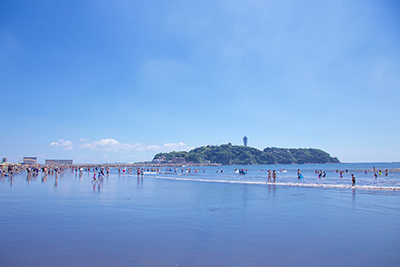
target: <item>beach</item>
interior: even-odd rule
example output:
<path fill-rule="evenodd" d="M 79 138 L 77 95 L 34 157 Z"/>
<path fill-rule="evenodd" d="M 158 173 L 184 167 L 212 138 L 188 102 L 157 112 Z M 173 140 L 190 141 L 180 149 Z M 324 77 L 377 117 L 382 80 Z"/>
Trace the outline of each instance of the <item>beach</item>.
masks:
<path fill-rule="evenodd" d="M 220 167 L 211 167 L 205 170 L 204 177 L 193 177 L 189 175 L 159 174 L 145 174 L 143 178 L 134 174 L 112 172 L 100 182 L 92 182 L 93 171 L 80 173 L 68 170 L 58 176 L 50 176 L 44 181 L 40 175 L 28 180 L 25 172 L 11 178 L 3 176 L 0 189 L 1 197 L 1 253 L 0 260 L 1 266 L 226 266 L 400 266 L 400 192 L 395 190 L 368 190 L 356 188 L 301 186 L 255 182 L 253 178 L 244 179 L 242 184 L 237 175 L 230 172 L 234 167 L 228 166 L 222 179 L 217 172 Z"/>

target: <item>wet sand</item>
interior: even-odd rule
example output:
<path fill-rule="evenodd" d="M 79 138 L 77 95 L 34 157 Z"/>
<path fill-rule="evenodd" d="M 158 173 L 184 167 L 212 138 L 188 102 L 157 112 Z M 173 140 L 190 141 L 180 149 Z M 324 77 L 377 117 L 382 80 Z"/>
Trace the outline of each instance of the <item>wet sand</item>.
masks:
<path fill-rule="evenodd" d="M 170 180 L 165 180 L 147 176 L 142 180 L 133 175 L 122 175 L 112 174 L 100 184 L 91 184 L 91 174 L 84 173 L 82 177 L 67 172 L 57 179 L 49 176 L 45 182 L 39 177 L 28 182 L 23 174 L 15 177 L 11 187 L 8 178 L 4 178 L 0 186 L 1 222 L 0 266 L 400 266 L 400 198 L 397 192 L 296 187 L 273 185 L 258 185 Z"/>

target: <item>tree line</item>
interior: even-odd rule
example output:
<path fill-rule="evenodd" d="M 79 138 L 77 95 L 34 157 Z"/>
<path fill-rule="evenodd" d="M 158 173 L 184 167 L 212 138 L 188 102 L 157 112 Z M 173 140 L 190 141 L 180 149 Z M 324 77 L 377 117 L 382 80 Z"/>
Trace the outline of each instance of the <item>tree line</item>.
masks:
<path fill-rule="evenodd" d="M 175 151 L 168 153 L 159 153 L 154 156 L 154 159 L 158 159 L 164 156 L 167 161 L 173 160 L 176 157 L 184 157 L 186 162 L 201 163 L 220 163 L 223 165 L 246 165 L 269 164 L 294 164 L 317 163 L 341 163 L 337 157 L 332 157 L 326 152 L 322 150 L 313 148 L 286 148 L 268 147 L 263 150 L 255 149 L 257 148 L 233 145 L 229 143 L 215 146 L 208 145 L 196 148 L 188 152 L 184 151 L 177 152 Z"/>

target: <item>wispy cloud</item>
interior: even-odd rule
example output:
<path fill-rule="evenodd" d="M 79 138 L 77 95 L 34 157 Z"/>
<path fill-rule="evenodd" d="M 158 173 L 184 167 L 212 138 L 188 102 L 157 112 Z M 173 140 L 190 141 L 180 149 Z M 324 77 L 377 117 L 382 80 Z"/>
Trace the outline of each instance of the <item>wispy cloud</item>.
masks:
<path fill-rule="evenodd" d="M 175 151 L 187 151 L 193 149 L 193 147 L 190 147 L 185 144 L 186 143 L 180 142 L 178 143 L 167 143 L 162 146 L 162 150 L 166 152 Z"/>
<path fill-rule="evenodd" d="M 66 150 L 72 150 L 73 148 L 73 143 L 70 141 L 62 139 L 61 139 L 57 142 L 52 142 L 51 141 L 50 146 L 55 147 L 62 147 Z"/>
<path fill-rule="evenodd" d="M 133 145 L 127 144 L 129 143 L 125 144 L 119 142 L 114 139 L 101 139 L 101 140 L 88 143 L 85 143 L 80 146 L 82 148 L 94 150 L 116 151 L 123 150 L 130 150 L 132 146 Z"/>
<path fill-rule="evenodd" d="M 139 143 L 131 144 L 118 142 L 117 140 L 109 138 L 110 139 L 102 139 L 98 141 L 87 142 L 79 146 L 81 148 L 93 150 L 110 151 L 124 151 L 122 150 L 129 151 L 160 151 L 167 152 L 175 150 L 190 150 L 192 147 L 187 146 L 184 142 L 174 143 L 167 143 L 161 146 L 155 145 L 146 145 Z"/>

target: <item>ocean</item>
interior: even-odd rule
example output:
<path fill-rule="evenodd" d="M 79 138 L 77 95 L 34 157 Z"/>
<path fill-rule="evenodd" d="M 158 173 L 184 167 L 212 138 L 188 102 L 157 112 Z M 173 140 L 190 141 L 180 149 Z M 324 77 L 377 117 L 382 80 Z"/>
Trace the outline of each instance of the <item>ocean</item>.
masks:
<path fill-rule="evenodd" d="M 23 173 L 11 177 L 2 177 L 0 185 L 0 266 L 278 266 L 400 266 L 400 182 L 399 163 L 352 163 L 348 164 L 273 165 L 200 167 L 191 167 L 191 172 L 181 168 L 169 170 L 165 168 L 158 174 L 146 172 L 142 178 L 133 173 L 120 173 L 115 169 L 100 182 L 92 182 L 93 172 L 77 173 L 69 170 L 58 176 L 30 177 Z M 267 169 L 277 170 L 276 183 L 267 183 Z M 326 177 L 319 179 L 314 170 L 326 171 Z M 239 175 L 234 169 L 247 169 L 247 175 Z M 373 168 L 382 169 L 382 174 L 375 178 Z M 352 186 L 351 174 L 355 174 L 357 186 Z M 297 180 L 297 168 L 301 171 L 304 179 Z M 344 170 L 343 179 L 335 170 Z"/>
<path fill-rule="evenodd" d="M 373 190 L 400 191 L 400 163 L 352 163 L 350 164 L 315 164 L 293 165 L 258 165 L 206 167 L 192 167 L 190 172 L 187 171 L 189 167 L 173 169 L 175 168 L 162 168 L 163 176 L 156 173 L 148 173 L 162 179 L 173 179 L 191 181 L 215 182 L 230 183 L 255 184 L 265 184 L 268 180 L 268 170 L 275 170 L 277 174 L 276 185 L 280 185 L 308 187 L 343 188 L 353 188 L 351 174 L 354 174 L 356 178 L 356 188 L 360 189 Z M 238 175 L 238 170 L 247 169 L 246 175 Z M 299 170 L 304 178 L 298 180 L 297 171 Z M 325 177 L 319 177 L 319 172 L 325 173 Z M 342 171 L 342 177 L 340 177 L 340 171 Z"/>

